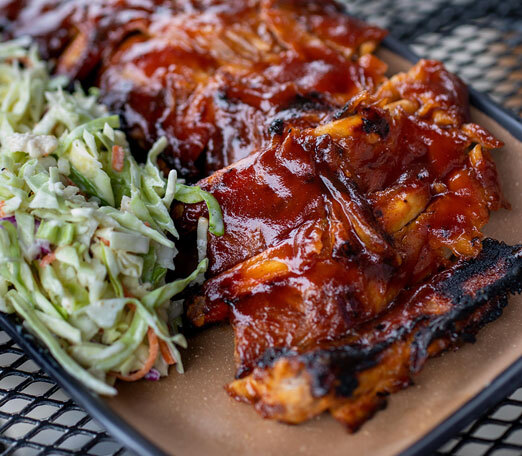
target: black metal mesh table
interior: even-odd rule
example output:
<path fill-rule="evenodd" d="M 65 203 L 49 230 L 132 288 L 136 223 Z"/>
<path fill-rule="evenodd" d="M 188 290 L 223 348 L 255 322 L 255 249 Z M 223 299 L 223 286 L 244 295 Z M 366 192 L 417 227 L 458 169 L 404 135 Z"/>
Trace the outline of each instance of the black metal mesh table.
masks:
<path fill-rule="evenodd" d="M 444 61 L 448 67 L 477 89 L 487 93 L 500 104 L 522 117 L 522 0 L 347 0 L 349 13 L 388 29 L 396 37 L 409 44 L 419 55 Z M 133 455 L 108 435 L 12 342 L 6 334 L 0 331 L 0 455 Z M 482 417 L 463 430 L 455 429 L 455 436 L 436 452 L 440 455 L 479 456 L 485 455 L 506 456 L 522 456 L 522 387 L 507 398 L 484 413 Z"/>

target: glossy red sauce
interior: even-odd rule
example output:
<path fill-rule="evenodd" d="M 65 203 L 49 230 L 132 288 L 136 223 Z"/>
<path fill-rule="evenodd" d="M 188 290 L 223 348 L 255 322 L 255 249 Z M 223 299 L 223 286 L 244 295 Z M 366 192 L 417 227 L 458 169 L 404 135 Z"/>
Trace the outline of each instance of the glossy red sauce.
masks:
<path fill-rule="evenodd" d="M 407 73 L 385 80 L 386 65 L 370 53 L 386 32 L 352 19 L 334 1 L 260 0 L 243 1 L 89 0 L 0 1 L 4 36 L 32 35 L 39 43 L 44 57 L 57 59 L 57 71 L 89 84 L 100 84 L 104 101 L 119 114 L 138 151 L 145 151 L 159 136 L 166 136 L 170 145 L 163 157 L 164 165 L 192 179 L 217 172 L 199 184 L 216 196 L 223 210 L 226 231 L 223 237 L 209 236 L 210 279 L 189 305 L 188 316 L 196 326 L 229 319 L 235 326 L 238 375 L 245 375 L 268 348 L 288 348 L 301 352 L 340 341 L 392 306 L 401 291 L 417 285 L 442 268 L 479 253 L 482 228 L 492 211 L 504 204 L 489 151 L 501 144 L 478 125 L 470 124 L 466 89 L 460 80 L 434 61 L 423 61 Z M 207 215 L 203 205 L 176 207 L 177 223 L 185 232 L 194 230 L 199 216 Z M 426 299 L 433 290 L 429 282 L 418 299 Z"/>
<path fill-rule="evenodd" d="M 384 108 L 380 98 L 368 98 L 339 120 L 311 129 L 287 131 L 284 141 L 254 154 L 200 182 L 201 186 L 215 195 L 223 209 L 226 231 L 223 237 L 209 236 L 210 280 L 204 285 L 203 298 L 195 298 L 188 313 L 197 325 L 230 318 L 236 330 L 236 352 L 239 376 L 247 373 L 268 348 L 288 347 L 301 352 L 343 337 L 388 308 L 401 290 L 421 282 L 442 267 L 452 264 L 458 259 L 475 257 L 480 250 L 481 229 L 489 217 L 489 211 L 498 209 L 502 203 L 494 165 L 487 149 L 500 144 L 479 127 L 464 124 L 466 109 L 446 104 L 447 100 L 458 103 L 467 96 L 463 84 L 453 76 L 423 71 L 435 67 L 435 62 L 422 61 L 408 73 L 410 79 L 401 82 L 400 96 L 416 99 L 421 94 L 431 93 L 414 113 L 409 114 L 400 109 Z M 185 207 L 181 225 L 188 230 L 205 211 L 204 206 Z M 452 124 L 438 124 L 433 120 L 436 109 L 452 115 Z M 476 137 L 483 141 L 479 160 L 471 158 L 470 150 L 477 144 Z M 418 114 L 429 100 L 435 100 L 436 106 L 429 112 Z M 334 127 L 344 121 L 350 126 L 340 130 Z M 439 64 L 438 73 L 447 72 Z"/>
<path fill-rule="evenodd" d="M 204 176 L 232 163 L 271 143 L 279 121 L 286 126 L 314 126 L 333 110 L 340 107 L 362 89 L 372 90 L 382 80 L 386 65 L 367 53 L 386 35 L 383 30 L 362 23 L 345 15 L 339 5 L 332 1 L 294 1 L 284 0 L 172 1 L 27 0 L 0 5 L 0 12 L 10 16 L 5 33 L 9 36 L 31 35 L 39 42 L 44 57 L 57 59 L 57 71 L 88 83 L 96 82 L 101 87 L 104 102 L 121 114 L 126 128 L 137 145 L 136 154 L 147 150 L 159 136 L 166 136 L 170 147 L 164 155 L 165 165 L 191 178 Z"/>

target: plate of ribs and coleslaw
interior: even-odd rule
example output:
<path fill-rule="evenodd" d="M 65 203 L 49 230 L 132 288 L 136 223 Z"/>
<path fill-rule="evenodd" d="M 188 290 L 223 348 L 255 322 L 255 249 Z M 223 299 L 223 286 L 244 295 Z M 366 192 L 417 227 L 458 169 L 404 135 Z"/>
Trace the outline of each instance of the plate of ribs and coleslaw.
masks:
<path fill-rule="evenodd" d="M 117 0 L 0 0 L 0 325 L 116 438 L 140 454 L 332 454 L 404 455 L 426 454 L 487 406 L 516 387 L 522 374 L 521 302 L 522 276 L 522 201 L 520 193 L 522 125 L 487 99 L 469 88 L 439 61 L 418 59 L 381 29 L 349 16 L 343 4 L 328 0 Z"/>

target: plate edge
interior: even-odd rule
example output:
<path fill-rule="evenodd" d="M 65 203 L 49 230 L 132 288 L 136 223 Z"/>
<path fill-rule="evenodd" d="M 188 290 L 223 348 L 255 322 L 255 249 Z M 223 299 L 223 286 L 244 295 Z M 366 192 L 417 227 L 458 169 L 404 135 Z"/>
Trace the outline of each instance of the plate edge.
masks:
<path fill-rule="evenodd" d="M 447 418 L 429 431 L 412 445 L 398 454 L 398 456 L 418 456 L 436 450 L 441 446 L 452 436 L 482 414 L 484 410 L 492 406 L 513 392 L 522 385 L 522 356 L 499 375 L 487 386 Z M 522 122 L 511 112 L 500 106 L 486 94 L 479 92 L 467 84 L 471 105 L 490 117 L 503 127 L 518 140 L 522 141 Z M 411 48 L 389 34 L 382 42 L 384 47 L 413 63 L 421 59 Z"/>
<path fill-rule="evenodd" d="M 16 316 L 0 312 L 0 327 L 49 375 L 77 402 L 89 413 L 94 420 L 104 427 L 107 432 L 124 446 L 140 455 L 167 456 L 163 451 L 133 427 L 126 420 L 111 409 L 102 398 L 87 390 L 81 383 L 62 368 L 43 345 L 39 343 L 35 336 L 26 330 L 20 322 L 16 320 Z"/>

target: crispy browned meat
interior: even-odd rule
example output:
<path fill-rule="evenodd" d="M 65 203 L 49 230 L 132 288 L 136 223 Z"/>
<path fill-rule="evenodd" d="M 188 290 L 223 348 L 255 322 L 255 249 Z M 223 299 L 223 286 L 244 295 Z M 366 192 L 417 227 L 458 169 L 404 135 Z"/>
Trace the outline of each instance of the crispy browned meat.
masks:
<path fill-rule="evenodd" d="M 385 79 L 386 65 L 371 54 L 386 32 L 349 18 L 333 0 L 179 0 L 109 0 L 0 0 L 4 36 L 33 35 L 46 57 L 56 59 L 57 71 L 85 83 L 96 82 L 101 86 L 104 101 L 122 115 L 123 123 L 140 149 L 146 149 L 162 134 L 170 141 L 163 163 L 189 177 L 212 175 L 199 183 L 214 194 L 223 208 L 226 230 L 224 237 L 209 236 L 210 279 L 188 301 L 187 316 L 195 326 L 230 320 L 235 330 L 237 377 L 227 388 L 232 397 L 251 403 L 264 416 L 296 424 L 326 410 L 354 430 L 384 402 L 382 396 L 406 386 L 428 358 L 474 334 L 482 324 L 498 316 L 509 292 L 520 291 L 522 250 L 489 240 L 483 242 L 481 231 L 491 212 L 505 205 L 490 152 L 502 144 L 470 119 L 465 85 L 436 61 L 421 61 L 408 72 Z M 175 207 L 176 221 L 187 234 L 207 212 L 203 204 Z"/>
<path fill-rule="evenodd" d="M 449 109 L 433 104 L 429 112 L 420 101 L 428 93 L 454 93 L 465 99 L 465 89 L 460 81 L 445 71 L 440 63 L 423 61 L 406 74 L 396 76 L 390 83 L 397 95 L 383 98 L 380 93 L 373 97 L 357 98 L 335 117 L 342 117 L 311 130 L 292 130 L 281 144 L 252 155 L 200 182 L 201 187 L 215 194 L 223 209 L 226 227 L 225 236 L 211 239 L 209 247 L 212 280 L 206 283 L 207 300 L 234 299 L 251 289 L 236 290 L 223 281 L 242 283 L 242 274 L 246 274 L 249 267 L 259 268 L 257 276 L 268 283 L 297 269 L 297 264 L 284 264 L 287 257 L 305 264 L 318 256 L 326 259 L 337 258 L 342 263 L 341 282 L 346 282 L 344 266 L 353 259 L 356 265 L 362 260 L 375 265 L 375 292 L 369 296 L 364 286 L 354 291 L 362 308 L 352 310 L 365 313 L 365 309 L 382 308 L 382 303 L 367 301 L 387 294 L 382 287 L 389 286 L 388 276 L 397 276 L 397 271 L 407 271 L 413 282 L 418 282 L 441 265 L 450 253 L 463 257 L 473 257 L 480 249 L 480 229 L 488 219 L 490 210 L 497 210 L 502 202 L 495 169 L 488 150 L 501 144 L 475 124 L 464 123 L 466 114 L 459 114 L 452 125 L 440 125 L 432 119 L 449 116 Z M 204 205 L 187 207 L 180 222 L 192 227 L 205 210 Z M 419 94 L 398 100 L 399 92 L 405 86 L 416 87 Z M 350 281 L 356 283 L 356 275 Z"/>
<path fill-rule="evenodd" d="M 300 1 L 284 0 L 229 0 L 185 1 L 148 0 L 144 1 L 26 0 L 7 3 L 0 11 L 10 18 L 5 33 L 9 36 L 29 34 L 38 40 L 46 56 L 57 58 L 57 71 L 84 81 L 96 80 L 102 89 L 103 101 L 122 115 L 126 127 L 135 141 L 145 150 L 160 136 L 167 136 L 170 146 L 164 157 L 166 164 L 187 176 L 205 176 L 277 140 L 284 129 L 292 125 L 304 127 L 317 124 L 325 115 L 342 106 L 361 89 L 373 89 L 382 80 L 386 65 L 370 53 L 385 34 L 383 30 L 366 25 L 347 16 L 339 5 L 329 0 Z"/>
<path fill-rule="evenodd" d="M 327 410 L 352 432 L 385 403 L 385 396 L 409 385 L 413 375 L 420 370 L 429 356 L 435 356 L 444 350 L 473 339 L 474 334 L 483 326 L 501 315 L 508 292 L 521 292 L 522 276 L 522 246 L 512 247 L 487 238 L 479 257 L 465 261 L 436 275 L 427 282 L 400 294 L 389 310 L 376 319 L 349 333 L 346 337 L 302 353 L 278 349 L 268 350 L 250 374 L 231 383 L 228 387 L 230 394 L 238 399 L 252 403 L 262 416 L 290 423 L 299 423 Z"/>
<path fill-rule="evenodd" d="M 292 361 L 302 356 L 314 356 L 347 340 L 351 343 L 354 334 L 379 324 L 392 324 L 393 311 L 401 315 L 400 325 L 416 325 L 410 308 L 426 313 L 432 309 L 417 292 L 407 298 L 416 289 L 436 288 L 441 276 L 429 279 L 436 272 L 477 256 L 481 249 L 481 229 L 489 218 L 489 211 L 498 209 L 503 203 L 494 164 L 488 151 L 502 144 L 475 124 L 468 123 L 466 92 L 461 80 L 447 72 L 439 62 L 421 61 L 407 73 L 399 74 L 381 86 L 374 95 L 360 94 L 328 122 L 315 128 L 288 132 L 282 142 L 248 157 L 200 182 L 201 187 L 212 192 L 223 207 L 226 229 L 225 236 L 209 238 L 210 278 L 189 304 L 188 316 L 196 326 L 229 319 L 235 328 L 237 379 L 228 389 L 236 397 L 253 402 L 264 416 L 297 423 L 327 409 L 354 428 L 373 410 L 377 392 L 391 391 L 409 380 L 408 354 L 414 339 L 395 344 L 376 363 L 375 385 L 370 395 L 321 396 L 316 400 L 309 383 L 300 383 L 303 370 Z M 179 222 L 188 230 L 205 211 L 204 206 L 185 207 Z M 323 374 L 342 384 L 344 374 L 341 368 L 325 365 Z M 279 361 L 267 370 L 264 360 L 277 353 Z M 344 405 L 349 396 L 355 401 L 349 412 Z M 359 353 L 362 365 L 375 362 Z M 379 345 L 376 338 L 367 347 Z M 486 284 L 477 281 L 477 290 Z M 443 313 L 449 308 L 432 310 Z M 445 348 L 443 341 L 435 347 Z"/>

